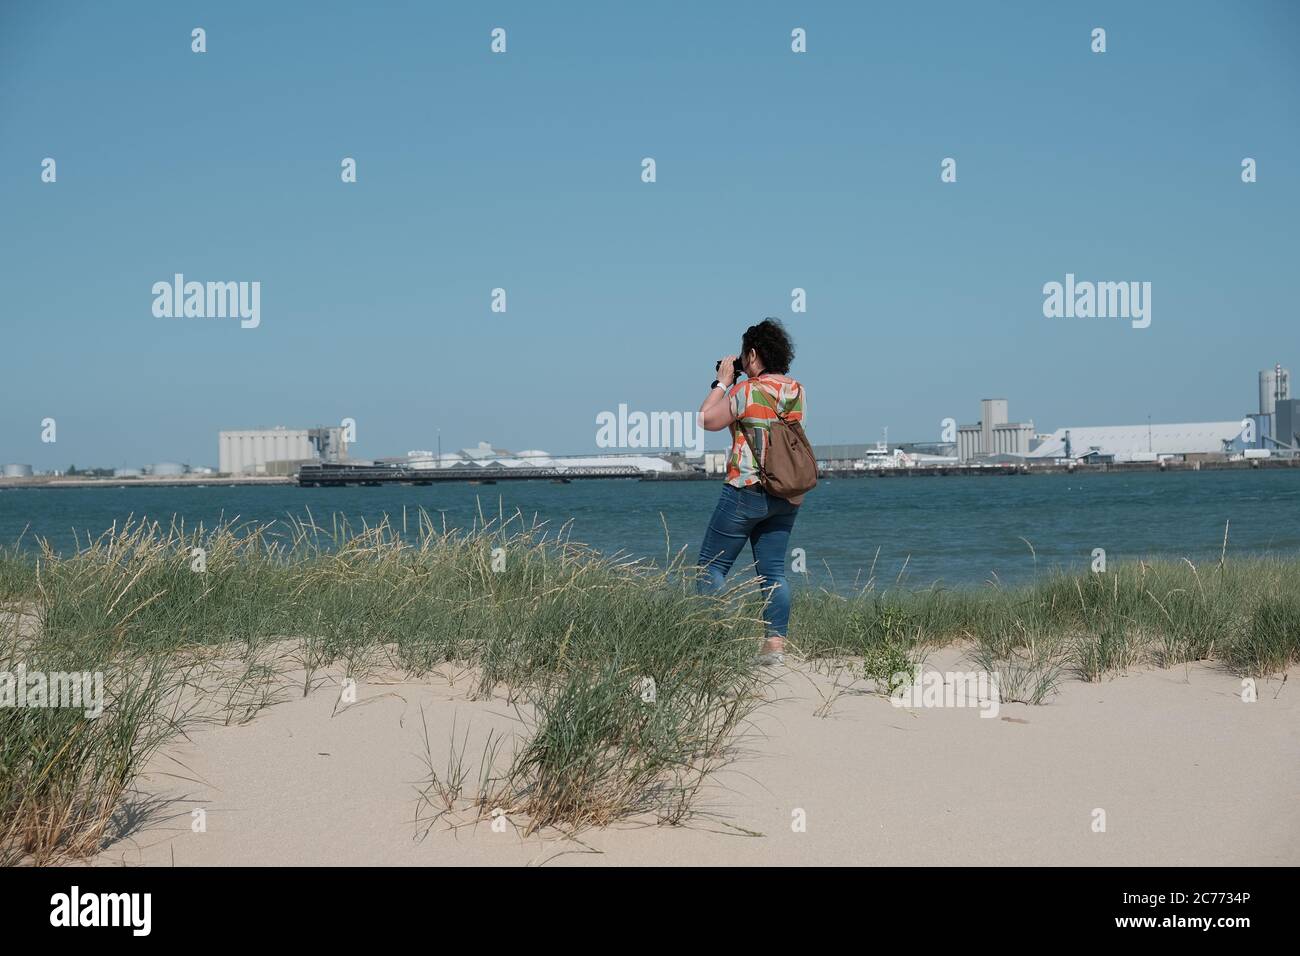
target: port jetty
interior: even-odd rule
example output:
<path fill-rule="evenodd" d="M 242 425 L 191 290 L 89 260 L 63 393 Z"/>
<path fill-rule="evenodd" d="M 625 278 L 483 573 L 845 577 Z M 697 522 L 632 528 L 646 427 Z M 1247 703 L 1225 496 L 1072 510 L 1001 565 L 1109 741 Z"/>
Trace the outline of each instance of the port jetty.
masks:
<path fill-rule="evenodd" d="M 465 482 L 490 485 L 503 481 L 542 480 L 563 483 L 575 480 L 630 479 L 653 482 L 717 480 L 720 476 L 692 467 L 663 471 L 644 471 L 633 466 L 484 468 L 471 473 L 461 469 L 434 470 L 404 467 L 398 464 L 339 463 L 303 465 L 295 480 L 302 487 L 377 486 L 388 484 L 430 485 L 440 482 Z M 820 479 L 857 478 L 978 476 L 999 475 L 1130 473 L 1139 472 L 1179 472 L 1300 468 L 1300 459 L 1257 459 L 1253 460 L 1128 462 L 1124 463 L 972 463 L 850 469 L 819 468 Z"/>
<path fill-rule="evenodd" d="M 187 474 L 174 476 L 106 476 L 102 477 L 54 475 L 37 475 L 22 477 L 0 478 L 0 489 L 23 488 L 77 488 L 100 487 L 108 488 L 149 487 L 205 487 L 297 485 L 296 476 L 201 475 Z"/>

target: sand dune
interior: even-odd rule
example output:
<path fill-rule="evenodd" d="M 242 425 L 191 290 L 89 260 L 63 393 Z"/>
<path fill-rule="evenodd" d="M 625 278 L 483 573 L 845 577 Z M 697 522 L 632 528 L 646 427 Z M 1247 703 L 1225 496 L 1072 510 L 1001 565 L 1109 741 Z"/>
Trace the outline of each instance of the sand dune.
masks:
<path fill-rule="evenodd" d="M 357 704 L 340 707 L 336 685 L 272 707 L 247 725 L 204 727 L 159 753 L 120 820 L 128 828 L 94 861 L 101 865 L 494 865 L 1079 864 L 1274 865 L 1300 862 L 1300 680 L 1261 682 L 1258 702 L 1242 703 L 1239 679 L 1209 664 L 1145 671 L 1094 684 L 1065 681 L 1047 705 L 1003 704 L 996 719 L 981 718 L 977 709 L 897 708 L 859 684 L 836 697 L 829 717 L 816 716 L 833 683 L 802 664 L 783 672 L 770 685 L 774 700 L 759 712 L 735 762 L 716 776 L 687 826 L 670 827 L 639 820 L 570 837 L 552 830 L 523 838 L 514 823 L 497 833 L 487 822 L 452 828 L 444 817 L 421 839 L 416 796 L 425 774 L 425 720 L 437 768 L 448 752 L 453 725 L 471 731 L 468 755 L 474 764 L 488 729 L 519 730 L 516 714 L 503 699 L 471 701 L 469 680 L 362 684 Z M 932 655 L 928 666 L 957 670 L 962 655 L 952 649 Z M 206 811 L 206 832 L 192 831 L 193 810 Z M 1105 810 L 1105 833 L 1092 830 L 1096 809 Z M 807 829 L 792 828 L 800 810 Z"/>

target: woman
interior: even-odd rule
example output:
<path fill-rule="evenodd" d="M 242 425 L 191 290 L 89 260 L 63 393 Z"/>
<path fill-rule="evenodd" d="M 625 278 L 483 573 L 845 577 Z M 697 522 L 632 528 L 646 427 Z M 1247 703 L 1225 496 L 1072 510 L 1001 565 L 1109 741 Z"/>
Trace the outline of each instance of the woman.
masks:
<path fill-rule="evenodd" d="M 758 660 L 768 666 L 783 664 L 791 598 L 785 575 L 785 559 L 789 538 L 802 496 L 789 500 L 769 494 L 760 484 L 759 469 L 764 460 L 769 423 L 779 416 L 790 422 L 802 421 L 805 411 L 804 388 L 787 374 L 795 353 L 793 343 L 780 322 L 770 318 L 745 330 L 739 360 L 747 379 L 734 384 L 736 355 L 721 359 L 717 377 L 700 409 L 701 425 L 710 432 L 730 428 L 731 444 L 724 487 L 704 539 L 699 558 L 701 593 L 714 594 L 723 589 L 725 578 L 746 541 L 750 542 L 757 573 L 766 597 L 764 607 L 765 637 Z"/>

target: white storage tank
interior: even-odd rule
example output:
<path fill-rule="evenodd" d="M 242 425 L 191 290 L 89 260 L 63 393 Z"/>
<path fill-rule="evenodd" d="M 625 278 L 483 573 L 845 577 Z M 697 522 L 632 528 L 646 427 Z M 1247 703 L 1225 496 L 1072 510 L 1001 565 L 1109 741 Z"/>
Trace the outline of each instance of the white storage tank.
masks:
<path fill-rule="evenodd" d="M 16 478 L 31 477 L 33 474 L 33 467 L 29 464 L 5 464 L 2 471 L 5 478 Z"/>

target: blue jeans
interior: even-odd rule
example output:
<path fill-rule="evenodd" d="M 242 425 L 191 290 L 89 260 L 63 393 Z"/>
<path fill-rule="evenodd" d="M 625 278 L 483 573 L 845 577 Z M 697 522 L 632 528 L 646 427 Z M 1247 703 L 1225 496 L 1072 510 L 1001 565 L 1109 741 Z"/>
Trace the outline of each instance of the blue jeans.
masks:
<path fill-rule="evenodd" d="M 716 594 L 723 589 L 726 576 L 748 539 L 751 545 L 756 571 L 766 596 L 764 611 L 766 637 L 785 636 L 788 628 L 791 599 L 785 573 L 785 555 L 798 507 L 781 498 L 768 494 L 758 484 L 740 490 L 728 484 L 724 488 L 705 535 L 699 558 L 700 576 L 697 590 L 702 594 Z"/>

